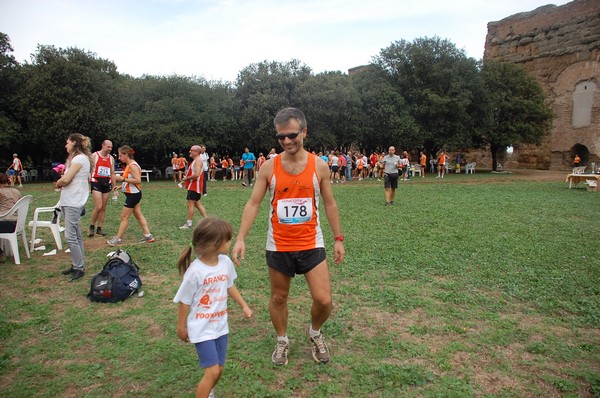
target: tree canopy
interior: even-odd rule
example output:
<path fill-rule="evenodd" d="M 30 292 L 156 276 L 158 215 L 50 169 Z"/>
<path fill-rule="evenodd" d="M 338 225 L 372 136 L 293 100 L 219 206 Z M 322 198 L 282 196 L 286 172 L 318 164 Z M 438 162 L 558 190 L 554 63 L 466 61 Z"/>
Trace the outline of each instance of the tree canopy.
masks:
<path fill-rule="evenodd" d="M 354 148 L 362 151 L 381 150 L 391 145 L 408 150 L 424 150 L 433 154 L 440 148 L 455 149 L 490 145 L 494 155 L 499 148 L 520 143 L 538 143 L 549 129 L 550 113 L 538 83 L 521 68 L 505 63 L 480 62 L 468 57 L 452 43 L 437 37 L 395 42 L 375 56 L 371 64 L 354 73 L 328 72 L 314 74 L 309 66 L 296 58 L 287 62 L 265 61 L 249 65 L 240 71 L 235 82 L 210 81 L 194 76 L 144 76 L 136 78 L 120 73 L 113 62 L 81 49 L 39 46 L 30 63 L 19 64 L 11 54 L 13 50 L 8 35 L 0 34 L 0 157 L 8 160 L 12 151 L 26 154 L 25 161 L 37 166 L 64 159 L 64 141 L 71 132 L 80 132 L 91 137 L 95 147 L 99 147 L 102 140 L 111 139 L 117 147 L 124 144 L 133 146 L 140 161 L 149 164 L 165 163 L 172 152 L 184 153 L 191 144 L 202 143 L 219 155 L 239 156 L 247 146 L 255 152 L 266 151 L 276 146 L 272 118 L 281 107 L 296 106 L 303 110 L 308 118 L 308 148 L 316 151 Z"/>

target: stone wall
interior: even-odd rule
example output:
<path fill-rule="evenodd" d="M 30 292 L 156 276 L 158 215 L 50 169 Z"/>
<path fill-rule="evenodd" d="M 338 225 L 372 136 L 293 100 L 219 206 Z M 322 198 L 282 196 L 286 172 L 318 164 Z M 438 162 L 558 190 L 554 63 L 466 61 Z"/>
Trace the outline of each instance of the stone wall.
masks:
<path fill-rule="evenodd" d="M 488 23 L 488 30 L 485 46 L 484 59 L 504 60 L 521 64 L 539 81 L 556 116 L 550 134 L 540 146 L 521 146 L 516 148 L 509 163 L 518 167 L 548 169 L 568 168 L 576 151 L 582 156 L 584 163 L 595 162 L 600 166 L 600 0 L 576 0 L 562 6 L 548 5 L 540 7 L 532 11 L 516 14 L 500 21 Z M 591 106 L 591 117 L 589 122 L 582 126 L 574 123 L 573 108 L 576 87 L 588 81 L 593 94 L 589 99 Z"/>

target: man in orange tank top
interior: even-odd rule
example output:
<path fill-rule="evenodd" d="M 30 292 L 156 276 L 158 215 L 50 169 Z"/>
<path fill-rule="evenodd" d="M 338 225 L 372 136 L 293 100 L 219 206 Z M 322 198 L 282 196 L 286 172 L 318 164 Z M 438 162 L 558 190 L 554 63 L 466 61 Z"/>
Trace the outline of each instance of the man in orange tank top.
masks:
<path fill-rule="evenodd" d="M 287 335 L 288 311 L 288 298 L 291 280 L 297 274 L 304 274 L 312 296 L 311 323 L 306 328 L 306 334 L 309 340 L 313 359 L 320 363 L 328 363 L 329 351 L 320 329 L 330 315 L 332 304 L 330 276 L 326 259 L 323 236 L 319 223 L 319 201 L 323 201 L 325 212 L 335 238 L 334 249 L 334 262 L 340 264 L 345 255 L 338 210 L 329 180 L 329 168 L 326 162 L 305 150 L 303 143 L 307 135 L 307 125 L 305 115 L 297 108 L 286 108 L 279 111 L 275 117 L 274 122 L 277 133 L 276 137 L 283 150 L 281 154 L 265 162 L 258 173 L 253 191 L 244 209 L 238 234 L 232 253 L 233 261 L 238 264 L 245 254 L 245 239 L 257 215 L 264 195 L 269 191 L 271 208 L 267 238 L 266 258 L 270 276 L 271 292 L 269 311 L 277 337 L 276 346 L 271 358 L 275 365 L 286 365 L 289 343 Z"/>

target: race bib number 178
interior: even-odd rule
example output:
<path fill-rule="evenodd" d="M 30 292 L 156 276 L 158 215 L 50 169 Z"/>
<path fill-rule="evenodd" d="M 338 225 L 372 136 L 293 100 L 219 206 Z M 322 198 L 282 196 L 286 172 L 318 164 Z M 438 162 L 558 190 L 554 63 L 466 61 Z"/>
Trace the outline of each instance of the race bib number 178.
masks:
<path fill-rule="evenodd" d="M 312 198 L 290 198 L 288 199 L 280 199 L 277 203 L 277 214 L 280 224 L 301 224 L 311 220 L 313 213 Z"/>

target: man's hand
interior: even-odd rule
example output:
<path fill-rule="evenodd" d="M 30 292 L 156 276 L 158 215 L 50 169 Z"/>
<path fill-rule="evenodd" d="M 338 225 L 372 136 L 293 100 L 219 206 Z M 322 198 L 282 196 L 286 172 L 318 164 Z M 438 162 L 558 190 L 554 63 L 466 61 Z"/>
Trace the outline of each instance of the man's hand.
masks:
<path fill-rule="evenodd" d="M 345 250 L 344 245 L 342 241 L 335 241 L 334 248 L 334 260 L 336 264 L 340 263 L 344 260 L 345 256 Z"/>
<path fill-rule="evenodd" d="M 242 261 L 245 257 L 245 242 L 242 240 L 236 240 L 232 252 L 232 259 L 235 265 L 238 266 L 240 265 L 240 258 Z"/>

